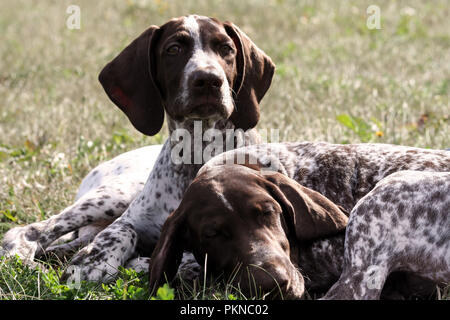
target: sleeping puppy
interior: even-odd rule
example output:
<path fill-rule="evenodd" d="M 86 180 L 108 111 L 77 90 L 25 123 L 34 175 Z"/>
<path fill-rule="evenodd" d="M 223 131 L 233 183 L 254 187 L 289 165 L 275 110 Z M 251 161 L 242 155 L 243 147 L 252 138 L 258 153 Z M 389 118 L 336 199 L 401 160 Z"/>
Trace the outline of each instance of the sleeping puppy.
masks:
<path fill-rule="evenodd" d="M 239 165 L 225 165 L 203 170 L 188 188 L 180 205 L 169 217 L 162 230 L 161 237 L 153 253 L 150 268 L 150 283 L 153 288 L 168 279 L 172 279 L 177 271 L 184 250 L 191 251 L 200 265 L 207 264 L 206 270 L 213 275 L 223 275 L 246 294 L 259 293 L 275 298 L 302 298 L 306 284 L 317 289 L 329 287 L 340 275 L 343 253 L 344 232 L 348 219 L 344 211 L 319 193 L 304 187 L 281 173 L 263 174 L 248 167 Z"/>
<path fill-rule="evenodd" d="M 169 218 L 163 228 L 161 239 L 153 254 L 150 269 L 150 279 L 152 287 L 174 277 L 184 250 L 192 251 L 200 264 L 208 263 L 206 270 L 214 276 L 223 275 L 246 294 L 267 294 L 273 298 L 301 298 L 305 288 L 313 292 L 324 292 L 339 278 L 324 299 L 378 299 L 382 293 L 384 298 L 402 298 L 399 294 L 406 289 L 411 292 L 424 285 L 405 277 L 404 271 L 411 272 L 437 284 L 448 284 L 450 277 L 449 235 L 448 196 L 450 172 L 402 171 L 392 174 L 378 182 L 375 188 L 359 201 L 352 211 L 348 221 L 346 211 L 318 193 L 281 174 L 256 171 L 246 166 L 224 165 L 204 169 L 189 187 L 180 206 Z M 402 290 L 397 288 L 400 279 L 407 286 Z M 411 284 L 417 287 L 412 291 Z M 426 285 L 422 290 L 428 290 Z"/>
<path fill-rule="evenodd" d="M 345 221 L 345 211 L 350 212 L 362 198 L 373 190 L 380 181 L 401 170 L 414 170 L 419 176 L 422 171 L 446 172 L 450 171 L 450 157 L 448 152 L 384 144 L 359 144 L 343 145 L 320 142 L 292 142 L 255 145 L 227 152 L 215 157 L 204 165 L 179 207 L 172 215 L 164 229 L 162 238 L 154 253 L 150 268 L 152 286 L 163 280 L 165 272 L 169 280 L 177 270 L 181 247 L 194 252 L 199 263 L 203 266 L 206 256 L 209 271 L 224 271 L 227 275 L 238 264 L 254 271 L 260 266 L 271 270 L 270 280 L 265 280 L 268 273 L 256 271 L 257 276 L 251 281 L 260 280 L 259 287 L 267 291 L 274 287 L 284 288 L 285 295 L 295 298 L 300 297 L 304 287 L 313 292 L 328 290 L 341 275 L 344 253 L 344 224 L 335 221 Z M 382 289 L 382 298 L 409 298 L 413 296 L 426 297 L 436 289 L 434 283 L 417 276 L 415 272 L 407 273 L 400 269 L 391 274 Z M 317 191 L 340 207 L 329 205 L 327 210 L 323 208 L 326 199 L 305 188 Z M 419 222 L 421 227 L 433 223 L 433 215 L 429 215 Z M 389 203 L 400 203 L 392 191 L 386 198 Z M 242 274 L 234 280 L 246 286 L 246 275 Z M 381 224 L 373 221 L 370 228 L 379 229 Z M 425 195 L 430 188 L 422 188 L 421 192 Z M 245 166 L 230 166 L 233 162 Z M 303 279 L 299 274 L 296 268 L 300 268 Z M 271 214 L 258 214 L 266 211 Z"/>

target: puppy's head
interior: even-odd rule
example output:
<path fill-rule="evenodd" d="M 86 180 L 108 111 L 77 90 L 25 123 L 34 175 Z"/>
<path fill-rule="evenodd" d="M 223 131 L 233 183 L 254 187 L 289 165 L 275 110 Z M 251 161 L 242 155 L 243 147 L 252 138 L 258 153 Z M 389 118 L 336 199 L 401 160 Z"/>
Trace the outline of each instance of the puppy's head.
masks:
<path fill-rule="evenodd" d="M 184 250 L 192 251 L 199 263 L 203 265 L 207 255 L 207 271 L 215 275 L 223 274 L 248 294 L 267 293 L 273 297 L 300 298 L 304 292 L 304 280 L 297 267 L 298 244 L 334 234 L 345 229 L 347 217 L 339 208 L 326 198 L 314 191 L 301 186 L 293 180 L 279 173 L 263 174 L 245 166 L 235 165 L 225 165 L 207 169 L 200 174 L 188 188 L 178 209 L 170 215 L 163 228 L 161 236 L 153 254 L 150 269 L 150 282 L 152 286 L 174 276 Z"/>
<path fill-rule="evenodd" d="M 110 99 L 123 111 L 138 130 L 147 135 L 155 135 L 162 127 L 164 116 L 164 109 L 171 118 L 179 122 L 189 119 L 216 120 L 230 118 L 237 128 L 248 129 L 255 126 L 259 118 L 259 103 L 270 86 L 275 67 L 270 58 L 262 51 L 238 28 L 230 22 L 223 23 L 213 18 L 192 15 L 173 19 L 161 26 L 151 26 L 128 46 L 101 71 L 99 79 Z"/>

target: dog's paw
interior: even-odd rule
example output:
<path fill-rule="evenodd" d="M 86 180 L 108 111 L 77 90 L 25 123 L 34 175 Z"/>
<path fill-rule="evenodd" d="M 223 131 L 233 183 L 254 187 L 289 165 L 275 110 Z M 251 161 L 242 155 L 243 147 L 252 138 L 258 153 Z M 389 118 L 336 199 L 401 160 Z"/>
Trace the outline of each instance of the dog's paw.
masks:
<path fill-rule="evenodd" d="M 108 282 L 114 279 L 117 275 L 119 266 L 121 265 L 119 259 L 112 257 L 104 250 L 101 251 L 91 246 L 88 246 L 79 251 L 74 257 L 67 268 L 64 271 L 61 277 L 61 281 L 71 282 L 82 281 Z"/>
<path fill-rule="evenodd" d="M 176 277 L 184 280 L 185 281 L 193 282 L 198 279 L 201 279 L 203 276 L 203 269 L 197 262 L 195 258 L 192 253 L 186 252 L 184 252 Z"/>
<path fill-rule="evenodd" d="M 144 273 L 148 273 L 149 272 L 150 258 L 148 257 L 140 257 L 136 258 L 129 260 L 125 266 L 126 270 L 130 268 L 134 270 L 139 273 L 144 272 Z"/>
<path fill-rule="evenodd" d="M 17 227 L 9 230 L 5 235 L 2 242 L 2 256 L 10 257 L 14 256 L 18 256 L 24 263 L 28 263 L 33 264 L 33 260 L 36 255 L 41 249 L 37 240 L 40 234 L 39 230 L 31 225 L 23 227 Z"/>

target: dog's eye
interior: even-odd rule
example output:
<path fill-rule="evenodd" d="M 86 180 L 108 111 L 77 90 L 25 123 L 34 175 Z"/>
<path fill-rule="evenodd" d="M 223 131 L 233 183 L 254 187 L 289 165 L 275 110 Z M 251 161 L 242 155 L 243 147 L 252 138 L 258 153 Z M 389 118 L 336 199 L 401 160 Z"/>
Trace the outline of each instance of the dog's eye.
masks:
<path fill-rule="evenodd" d="M 170 55 L 177 55 L 181 53 L 182 51 L 182 49 L 180 45 L 175 44 L 173 45 L 172 45 L 166 49 L 166 52 Z"/>
<path fill-rule="evenodd" d="M 273 204 L 269 203 L 265 203 L 260 206 L 259 211 L 260 212 L 264 215 L 271 215 L 277 211 Z"/>
<path fill-rule="evenodd" d="M 233 52 L 233 48 L 229 45 L 227 44 L 225 44 L 220 47 L 220 52 L 222 56 L 227 56 Z"/>
<path fill-rule="evenodd" d="M 207 229 L 203 232 L 203 236 L 206 238 L 212 238 L 216 237 L 219 233 L 216 229 Z"/>

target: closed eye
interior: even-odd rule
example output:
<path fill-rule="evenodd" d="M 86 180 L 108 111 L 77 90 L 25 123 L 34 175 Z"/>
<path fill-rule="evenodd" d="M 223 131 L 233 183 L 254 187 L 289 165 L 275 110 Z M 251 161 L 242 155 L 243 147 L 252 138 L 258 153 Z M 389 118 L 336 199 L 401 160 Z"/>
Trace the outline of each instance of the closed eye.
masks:
<path fill-rule="evenodd" d="M 270 202 L 266 202 L 268 203 L 263 203 L 258 205 L 255 209 L 255 211 L 259 214 L 267 215 L 271 215 L 281 211 L 281 208 L 277 207 L 277 206 Z"/>
<path fill-rule="evenodd" d="M 233 53 L 234 53 L 234 49 L 228 44 L 223 44 L 219 47 L 219 51 L 222 56 L 227 56 Z"/>
<path fill-rule="evenodd" d="M 209 239 L 213 238 L 219 235 L 219 234 L 218 230 L 214 229 L 206 229 L 203 233 L 203 237 Z"/>
<path fill-rule="evenodd" d="M 226 229 L 213 227 L 214 228 L 208 228 L 203 230 L 201 235 L 202 239 L 210 240 L 214 239 L 219 238 L 222 240 L 229 239 L 231 238 L 231 234 L 228 229 L 227 231 Z"/>

